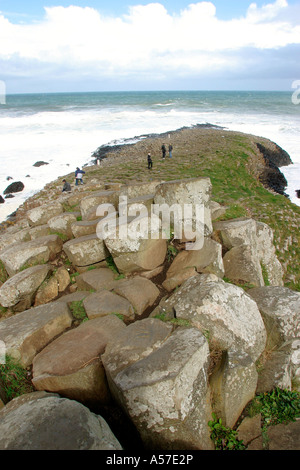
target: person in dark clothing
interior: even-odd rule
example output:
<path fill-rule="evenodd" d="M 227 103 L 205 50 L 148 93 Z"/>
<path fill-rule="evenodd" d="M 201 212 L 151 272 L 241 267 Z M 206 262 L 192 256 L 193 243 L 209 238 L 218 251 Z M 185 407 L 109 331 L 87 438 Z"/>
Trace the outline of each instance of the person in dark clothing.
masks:
<path fill-rule="evenodd" d="M 172 152 L 173 148 L 171 144 L 169 144 L 169 157 L 172 158 Z"/>
<path fill-rule="evenodd" d="M 166 153 L 166 148 L 164 143 L 161 148 L 162 152 L 162 158 L 165 159 Z"/>
<path fill-rule="evenodd" d="M 296 190 L 296 192 L 295 190 L 297 198 L 299 198 L 300 200 L 300 190 Z"/>
<path fill-rule="evenodd" d="M 152 158 L 151 159 L 151 155 L 149 152 L 147 157 L 148 165 L 148 169 L 152 169 L 153 165 Z"/>
<path fill-rule="evenodd" d="M 81 170 L 77 167 L 75 172 L 76 186 L 78 186 L 79 182 L 82 184 L 83 184 L 83 179 L 82 181 L 83 174 L 84 174 L 86 173 L 82 170 Z"/>
<path fill-rule="evenodd" d="M 64 178 L 63 183 L 64 183 L 63 187 L 62 192 L 70 192 L 71 190 L 71 186 Z"/>

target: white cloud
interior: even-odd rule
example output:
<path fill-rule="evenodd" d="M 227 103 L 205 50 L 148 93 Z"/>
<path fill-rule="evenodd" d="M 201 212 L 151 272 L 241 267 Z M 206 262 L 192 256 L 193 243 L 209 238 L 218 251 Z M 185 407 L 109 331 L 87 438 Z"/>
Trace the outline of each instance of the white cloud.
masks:
<path fill-rule="evenodd" d="M 257 23 L 268 20 L 271 20 L 277 17 L 277 15 L 281 13 L 283 9 L 288 8 L 288 2 L 285 0 L 276 0 L 272 5 L 272 3 L 264 5 L 260 8 L 258 8 L 256 3 L 252 3 L 249 7 L 247 14 L 247 19 L 252 22 Z"/>
<path fill-rule="evenodd" d="M 139 5 L 131 7 L 127 15 L 116 17 L 106 17 L 93 8 L 72 6 L 66 7 L 45 7 L 45 18 L 40 23 L 26 24 L 13 24 L 0 14 L 0 60 L 2 64 L 3 72 L 14 69 L 13 64 L 17 64 L 15 74 L 19 74 L 23 64 L 30 63 L 30 72 L 38 75 L 47 70 L 61 67 L 85 76 L 137 75 L 146 73 L 161 77 L 169 73 L 188 74 L 206 73 L 231 69 L 235 71 L 239 66 L 239 55 L 248 48 L 262 50 L 274 50 L 294 44 L 300 44 L 300 26 L 293 18 L 289 21 L 289 6 L 287 0 L 278 0 L 259 9 L 255 3 L 251 4 L 244 17 L 226 21 L 219 20 L 213 2 L 202 2 L 191 4 L 177 15 L 170 15 L 163 5 L 154 2 L 144 6 Z"/>

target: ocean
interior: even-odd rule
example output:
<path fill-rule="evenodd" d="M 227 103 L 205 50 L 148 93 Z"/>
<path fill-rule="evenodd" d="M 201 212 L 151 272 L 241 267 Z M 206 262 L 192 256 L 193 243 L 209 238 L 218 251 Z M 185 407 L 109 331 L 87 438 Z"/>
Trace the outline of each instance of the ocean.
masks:
<path fill-rule="evenodd" d="M 244 132 L 267 138 L 275 142 L 288 152 L 293 162 L 290 166 L 280 168 L 288 182 L 287 193 L 294 204 L 300 205 L 300 199 L 296 199 L 295 190 L 300 188 L 300 105 L 293 104 L 292 92 L 192 91 L 167 91 L 163 92 L 110 92 L 29 94 L 7 95 L 5 104 L 0 104 L 0 195 L 12 181 L 22 181 L 26 187 L 12 199 L 6 199 L 4 204 L 0 204 L 0 221 L 4 220 L 22 203 L 56 178 L 75 171 L 76 167 L 91 163 L 91 156 L 96 149 L 102 145 L 115 145 L 142 135 L 172 131 L 182 127 L 208 123 L 223 127 L 229 130 Z M 40 160 L 49 164 L 38 167 L 32 166 Z"/>

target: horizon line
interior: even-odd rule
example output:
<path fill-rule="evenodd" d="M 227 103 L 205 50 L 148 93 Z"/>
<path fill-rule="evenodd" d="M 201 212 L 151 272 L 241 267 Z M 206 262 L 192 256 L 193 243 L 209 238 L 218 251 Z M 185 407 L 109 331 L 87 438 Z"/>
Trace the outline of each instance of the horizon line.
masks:
<path fill-rule="evenodd" d="M 25 92 L 21 92 L 7 93 L 6 96 L 25 95 L 58 94 L 78 94 L 101 93 L 163 93 L 194 92 L 234 92 L 257 93 L 263 92 L 266 93 L 290 93 L 290 90 L 283 90 L 253 89 L 179 89 L 175 90 L 165 89 L 159 90 L 108 90 L 78 91 L 47 91 L 33 92 L 29 91 Z"/>

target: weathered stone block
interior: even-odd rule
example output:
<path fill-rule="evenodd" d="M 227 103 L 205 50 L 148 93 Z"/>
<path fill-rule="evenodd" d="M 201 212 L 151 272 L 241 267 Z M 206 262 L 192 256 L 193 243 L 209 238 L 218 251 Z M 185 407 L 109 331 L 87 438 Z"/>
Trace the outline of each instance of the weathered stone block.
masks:
<path fill-rule="evenodd" d="M 33 226 L 42 225 L 47 224 L 50 219 L 55 216 L 59 215 L 63 213 L 63 206 L 58 202 L 52 202 L 54 203 L 45 204 L 30 210 L 26 214 L 28 220 L 30 225 Z"/>
<path fill-rule="evenodd" d="M 49 235 L 49 236 L 37 238 L 36 240 L 32 240 L 28 242 L 23 242 L 12 246 L 0 253 L 0 258 L 4 265 L 6 270 L 10 276 L 17 274 L 22 268 L 40 264 L 44 264 L 53 260 L 57 254 L 61 252 L 63 244 L 61 239 L 56 235 Z"/>
<path fill-rule="evenodd" d="M 130 302 L 126 299 L 120 296 L 109 291 L 104 290 L 97 293 L 92 293 L 88 298 L 83 301 L 84 308 L 89 319 L 91 319 L 106 316 L 112 314 L 118 314 L 123 316 L 125 321 L 129 321 L 134 319 L 135 315 L 133 307 Z"/>
<path fill-rule="evenodd" d="M 30 309 L 3 320 L 0 323 L 0 338 L 4 343 L 6 347 L 6 353 L 16 359 L 25 367 L 29 366 L 37 353 L 42 349 L 53 339 L 71 326 L 73 319 L 68 306 L 64 303 L 54 303 Z"/>
<path fill-rule="evenodd" d="M 71 229 L 71 225 L 75 223 L 77 219 L 76 215 L 72 213 L 63 213 L 48 220 L 48 225 L 52 232 L 57 232 L 62 234 L 66 236 L 70 239 L 74 236 Z"/>
<path fill-rule="evenodd" d="M 21 396 L 9 403 L 0 413 L 0 450 L 122 450 L 122 447 L 103 418 L 90 412 L 85 406 L 73 400 L 69 400 L 50 393 L 46 394 L 39 392 Z"/>
<path fill-rule="evenodd" d="M 100 318 L 88 321 L 82 324 L 78 327 L 62 335 L 42 350 L 33 360 L 33 377 L 32 382 L 37 390 L 45 390 L 58 393 L 62 396 L 87 404 L 107 404 L 110 400 L 110 394 L 108 389 L 104 370 L 101 361 L 101 356 L 104 352 L 108 341 L 113 341 L 116 334 L 125 327 L 124 323 L 113 314 L 104 318 Z"/>
<path fill-rule="evenodd" d="M 36 266 L 27 269 L 15 275 L 9 279 L 4 283 L 0 289 L 0 304 L 4 307 L 11 307 L 15 306 L 19 302 L 26 298 L 24 297 L 30 296 L 34 294 L 45 279 L 50 270 L 50 266 L 46 265 Z"/>
<path fill-rule="evenodd" d="M 207 342 L 201 332 L 195 328 L 178 328 L 172 335 L 172 327 L 154 319 L 146 319 L 129 326 L 116 337 L 114 342 L 109 343 L 102 358 L 112 392 L 115 399 L 125 410 L 132 420 L 141 435 L 146 448 L 152 449 L 185 450 L 211 450 L 213 446 L 207 424 L 211 416 L 207 376 L 209 350 Z"/>
<path fill-rule="evenodd" d="M 96 234 L 92 234 L 87 236 L 74 239 L 64 243 L 63 248 L 64 251 L 74 266 L 83 267 L 89 266 L 101 262 L 105 261 L 109 254 L 104 244 L 103 240 L 99 239 Z"/>
<path fill-rule="evenodd" d="M 153 282 L 145 278 L 137 276 L 129 280 L 125 280 L 114 287 L 114 292 L 119 295 L 127 299 L 131 303 L 134 308 L 137 315 L 142 315 L 147 308 L 152 306 L 155 302 L 160 294 L 159 290 Z"/>

